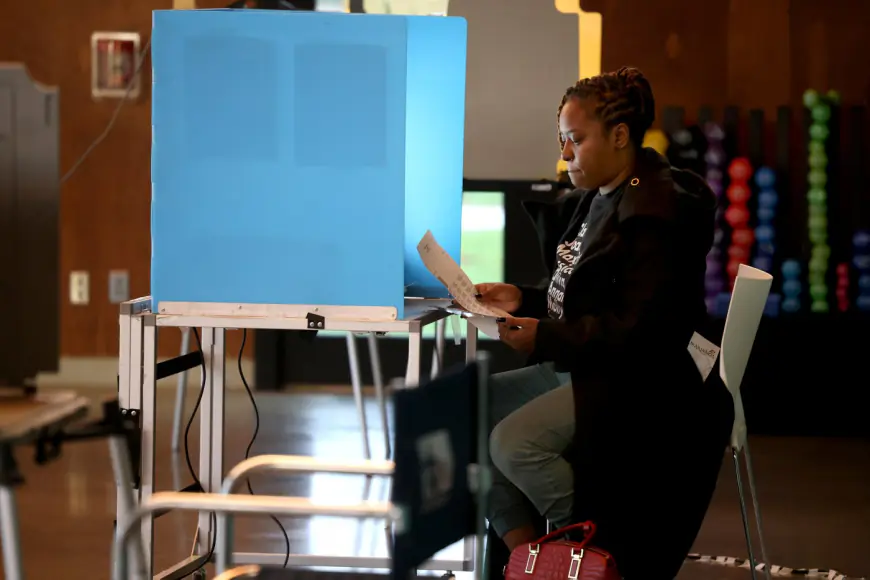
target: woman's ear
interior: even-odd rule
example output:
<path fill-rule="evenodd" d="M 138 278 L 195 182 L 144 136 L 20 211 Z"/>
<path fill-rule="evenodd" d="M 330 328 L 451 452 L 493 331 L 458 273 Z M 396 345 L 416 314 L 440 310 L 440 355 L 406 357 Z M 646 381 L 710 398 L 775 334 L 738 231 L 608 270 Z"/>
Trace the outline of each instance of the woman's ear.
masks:
<path fill-rule="evenodd" d="M 630 144 L 630 133 L 626 123 L 620 123 L 613 128 L 612 136 L 614 140 L 614 144 L 617 149 L 622 149 L 626 147 Z"/>

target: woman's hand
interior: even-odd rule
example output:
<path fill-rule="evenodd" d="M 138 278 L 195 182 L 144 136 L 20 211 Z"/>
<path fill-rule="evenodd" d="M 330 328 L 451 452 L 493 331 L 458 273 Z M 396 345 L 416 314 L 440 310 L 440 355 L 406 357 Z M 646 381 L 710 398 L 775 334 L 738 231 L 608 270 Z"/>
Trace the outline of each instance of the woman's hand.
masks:
<path fill-rule="evenodd" d="M 513 285 L 501 283 L 485 283 L 475 285 L 475 290 L 478 295 L 479 300 L 484 304 L 497 308 L 509 313 L 513 313 L 520 308 L 522 300 L 522 293 L 520 289 Z"/>
<path fill-rule="evenodd" d="M 534 351 L 536 340 L 536 335 L 538 323 L 538 319 L 528 318 L 511 318 L 499 319 L 498 323 L 499 335 L 501 341 L 519 352 L 530 353 Z"/>

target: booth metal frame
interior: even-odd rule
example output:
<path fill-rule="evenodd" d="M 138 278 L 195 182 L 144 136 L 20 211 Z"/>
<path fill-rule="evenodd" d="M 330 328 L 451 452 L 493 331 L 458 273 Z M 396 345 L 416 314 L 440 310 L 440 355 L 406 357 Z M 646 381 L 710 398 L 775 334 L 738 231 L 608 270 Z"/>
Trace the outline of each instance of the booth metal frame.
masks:
<path fill-rule="evenodd" d="M 165 311 L 161 302 L 153 313 L 151 297 L 143 297 L 120 304 L 119 377 L 119 401 L 122 413 L 138 419 L 141 432 L 140 472 L 134 480 L 134 496 L 141 507 L 155 491 L 155 463 L 157 352 L 157 328 L 162 327 L 201 328 L 202 362 L 205 378 L 200 410 L 199 480 L 205 493 L 217 493 L 221 490 L 224 474 L 225 362 L 225 333 L 227 329 L 314 330 L 333 330 L 358 333 L 408 332 L 408 360 L 405 383 L 409 388 L 420 384 L 423 328 L 449 316 L 449 300 L 405 299 L 405 316 L 398 320 L 393 309 L 380 307 L 185 303 L 172 303 L 171 313 Z M 157 575 L 167 580 L 185 577 L 203 565 L 211 545 L 215 546 L 213 557 L 220 560 L 221 533 L 208 513 L 200 513 L 193 555 Z M 291 554 L 287 565 L 296 566 L 355 567 L 382 568 L 389 565 L 389 559 L 376 557 L 346 557 Z M 425 563 L 420 569 L 471 571 L 475 560 L 473 544 L 465 542 L 462 560 L 435 560 Z M 142 514 L 141 531 L 147 575 L 153 577 L 153 513 Z M 286 553 L 236 553 L 231 560 L 239 564 L 283 565 Z M 470 325 L 466 340 L 466 360 L 474 361 L 477 353 L 477 331 Z M 119 489 L 117 511 L 119 523 L 130 517 L 130 506 Z"/>

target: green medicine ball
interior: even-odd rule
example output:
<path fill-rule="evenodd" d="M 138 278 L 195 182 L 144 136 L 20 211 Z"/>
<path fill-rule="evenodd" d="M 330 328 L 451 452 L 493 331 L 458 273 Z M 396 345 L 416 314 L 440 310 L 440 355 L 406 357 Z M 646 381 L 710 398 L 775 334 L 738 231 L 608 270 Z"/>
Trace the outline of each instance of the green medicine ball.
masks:
<path fill-rule="evenodd" d="M 826 151 L 826 147 L 824 143 L 820 141 L 809 141 L 808 146 L 808 152 L 811 156 L 812 154 L 825 153 Z"/>
<path fill-rule="evenodd" d="M 808 222 L 808 227 L 812 230 L 818 229 L 823 230 L 827 229 L 828 222 L 826 216 L 822 215 L 817 215 L 815 216 L 810 216 Z"/>
<path fill-rule="evenodd" d="M 811 169 L 808 174 L 808 181 L 811 187 L 823 188 L 826 184 L 827 180 L 827 176 L 825 172 L 821 170 L 815 169 Z"/>
<path fill-rule="evenodd" d="M 825 313 L 829 312 L 829 304 L 825 301 L 812 301 L 811 308 L 812 312 L 817 313 Z"/>
<path fill-rule="evenodd" d="M 827 123 L 830 119 L 831 115 L 831 111 L 829 106 L 825 103 L 819 103 L 811 108 L 811 116 L 814 121 L 821 123 Z"/>
<path fill-rule="evenodd" d="M 804 92 L 803 97 L 803 103 L 806 108 L 811 108 L 817 105 L 821 101 L 820 96 L 816 90 L 809 89 Z"/>
<path fill-rule="evenodd" d="M 827 271 L 828 263 L 827 259 L 821 258 L 812 258 L 809 262 L 808 269 L 811 274 L 819 273 L 823 274 Z"/>
<path fill-rule="evenodd" d="M 817 204 L 811 202 L 808 206 L 808 214 L 810 219 L 817 218 L 825 218 L 827 214 L 827 207 L 823 204 Z"/>
<path fill-rule="evenodd" d="M 808 192 L 808 199 L 811 204 L 821 205 L 825 203 L 827 198 L 826 190 L 820 187 L 811 187 Z"/>
<path fill-rule="evenodd" d="M 827 235 L 827 231 L 824 229 L 809 229 L 809 238 L 812 244 L 825 244 L 828 238 Z"/>
<path fill-rule="evenodd" d="M 823 151 L 821 152 L 810 152 L 808 159 L 809 165 L 812 169 L 816 169 L 823 170 L 827 168 L 828 162 L 828 158 L 825 152 Z"/>
<path fill-rule="evenodd" d="M 828 137 L 830 133 L 829 128 L 825 125 L 818 123 L 814 123 L 810 126 L 809 133 L 811 138 L 816 141 L 825 141 Z"/>
<path fill-rule="evenodd" d="M 820 258 L 826 260 L 830 258 L 831 251 L 829 245 L 825 244 L 819 244 L 812 247 L 811 256 L 814 258 Z"/>
<path fill-rule="evenodd" d="M 839 104 L 841 99 L 839 92 L 835 90 L 831 89 L 826 93 L 826 99 L 833 104 Z"/>
<path fill-rule="evenodd" d="M 808 281 L 811 287 L 816 286 L 816 287 L 821 286 L 825 286 L 826 282 L 826 273 L 822 272 L 820 273 L 814 273 L 808 277 Z"/>
<path fill-rule="evenodd" d="M 813 300 L 824 300 L 827 298 L 828 292 L 827 286 L 824 284 L 812 284 L 810 287 L 810 294 Z"/>

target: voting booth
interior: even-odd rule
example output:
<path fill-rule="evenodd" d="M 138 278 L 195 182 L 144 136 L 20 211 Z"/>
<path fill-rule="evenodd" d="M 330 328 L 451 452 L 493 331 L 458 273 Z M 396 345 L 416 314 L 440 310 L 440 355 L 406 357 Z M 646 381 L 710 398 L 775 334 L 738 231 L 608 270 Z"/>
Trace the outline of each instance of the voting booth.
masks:
<path fill-rule="evenodd" d="M 450 17 L 352 14 L 256 10 L 168 10 L 154 12 L 152 46 L 153 75 L 152 150 L 152 310 L 164 314 L 188 314 L 192 304 L 209 305 L 214 314 L 245 305 L 311 305 L 375 307 L 388 318 L 403 318 L 405 297 L 446 297 L 446 288 L 426 270 L 415 248 L 428 229 L 457 262 L 460 248 L 467 28 L 465 19 Z"/>

